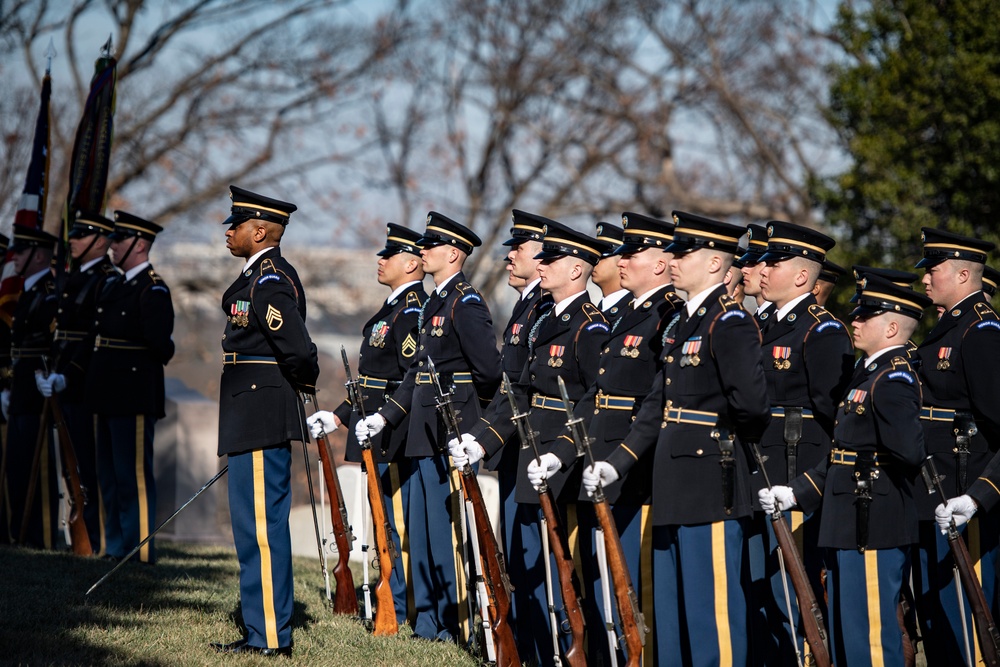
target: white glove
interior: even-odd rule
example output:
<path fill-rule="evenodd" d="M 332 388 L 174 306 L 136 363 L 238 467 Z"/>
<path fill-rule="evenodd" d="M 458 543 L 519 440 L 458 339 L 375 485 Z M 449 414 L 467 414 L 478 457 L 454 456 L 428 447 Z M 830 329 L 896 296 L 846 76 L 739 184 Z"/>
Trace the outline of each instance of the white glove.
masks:
<path fill-rule="evenodd" d="M 609 463 L 605 461 L 596 461 L 595 463 L 585 468 L 582 477 L 582 484 L 588 496 L 592 498 L 599 484 L 603 488 L 617 481 L 620 477 L 618 471 Z"/>
<path fill-rule="evenodd" d="M 41 370 L 36 370 L 34 375 L 35 375 L 36 386 L 40 394 L 44 397 L 49 397 L 53 394 L 51 380 L 45 376 Z"/>
<path fill-rule="evenodd" d="M 379 414 L 375 413 L 358 422 L 355 428 L 355 435 L 359 442 L 375 436 L 382 431 L 386 424 L 386 419 Z"/>
<path fill-rule="evenodd" d="M 311 434 L 313 438 L 319 438 L 334 431 L 338 428 L 338 421 L 334 413 L 320 410 L 306 419 Z"/>
<path fill-rule="evenodd" d="M 770 488 L 763 488 L 758 493 L 758 498 L 762 508 L 767 514 L 774 514 L 776 504 L 781 511 L 787 510 L 795 506 L 797 502 L 792 489 L 787 486 L 776 485 Z"/>
<path fill-rule="evenodd" d="M 935 519 L 942 534 L 947 534 L 950 525 L 950 521 L 954 518 L 956 528 L 968 522 L 978 509 L 978 507 L 973 499 L 967 495 L 962 495 L 951 499 L 946 502 L 937 506 L 935 510 Z"/>
<path fill-rule="evenodd" d="M 3 416 L 5 420 L 9 420 L 9 416 L 10 396 L 11 393 L 9 389 L 3 389 L 0 393 L 0 411 L 2 411 Z"/>
<path fill-rule="evenodd" d="M 562 467 L 562 462 L 554 453 L 544 453 L 538 459 L 534 459 L 527 465 L 527 472 L 528 480 L 536 490 L 541 486 L 543 482 Z"/>
<path fill-rule="evenodd" d="M 456 438 L 452 438 L 448 443 L 449 452 L 451 455 L 456 468 L 463 469 L 468 465 L 473 465 L 479 462 L 485 454 L 485 450 L 474 437 L 467 433 L 461 434 L 461 442 Z"/>
<path fill-rule="evenodd" d="M 64 375 L 56 373 L 51 373 L 48 379 L 52 393 L 59 393 L 65 390 L 66 386 L 66 380 Z"/>

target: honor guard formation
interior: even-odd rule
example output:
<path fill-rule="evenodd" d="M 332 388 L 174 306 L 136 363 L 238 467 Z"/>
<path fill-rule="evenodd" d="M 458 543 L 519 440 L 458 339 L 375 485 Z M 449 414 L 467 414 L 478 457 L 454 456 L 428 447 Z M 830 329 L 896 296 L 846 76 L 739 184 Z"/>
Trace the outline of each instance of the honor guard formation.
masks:
<path fill-rule="evenodd" d="M 782 221 L 739 226 L 676 210 L 668 221 L 631 211 L 586 233 L 536 214 L 514 209 L 504 267 L 517 297 L 502 329 L 462 267 L 483 242 L 468 226 L 432 210 L 420 231 L 389 222 L 376 269 L 387 298 L 364 324 L 357 367 L 343 353 L 348 391 L 328 412 L 317 407 L 318 354 L 306 326 L 306 294 L 279 245 L 296 205 L 232 186 L 225 246 L 245 263 L 224 295 L 218 455 L 225 458 L 232 528 L 238 560 L 243 635 L 211 646 L 220 653 L 292 655 L 293 580 L 290 531 L 292 443 L 316 444 L 331 496 L 337 550 L 335 611 L 358 615 L 358 595 L 345 559 L 353 537 L 327 436 L 346 429 L 346 460 L 361 464 L 369 493 L 355 525 L 371 527 L 379 581 L 361 588 L 366 615 L 376 635 L 393 635 L 408 624 L 414 639 L 460 643 L 485 662 L 500 665 L 912 665 L 919 649 L 928 665 L 999 664 L 997 553 L 1000 546 L 1000 319 L 990 303 L 1000 274 L 987 264 L 993 243 L 925 227 L 919 273 L 854 265 L 853 309 L 841 319 L 824 305 L 847 270 L 826 258 L 836 241 L 809 227 Z M 10 247 L 23 287 L 10 328 L 1 407 L 7 424 L 0 525 L 8 541 L 53 549 L 58 525 L 56 456 L 76 473 L 74 500 L 72 546 L 76 553 L 153 563 L 156 499 L 152 463 L 154 425 L 164 411 L 163 369 L 173 354 L 171 293 L 148 261 L 158 225 L 120 210 L 113 219 L 78 210 L 70 233 L 71 271 L 51 272 L 55 236 L 17 227 Z M 477 481 L 480 468 L 495 474 L 501 501 L 494 526 Z M 49 451 L 41 435 L 55 425 L 72 451 Z"/>

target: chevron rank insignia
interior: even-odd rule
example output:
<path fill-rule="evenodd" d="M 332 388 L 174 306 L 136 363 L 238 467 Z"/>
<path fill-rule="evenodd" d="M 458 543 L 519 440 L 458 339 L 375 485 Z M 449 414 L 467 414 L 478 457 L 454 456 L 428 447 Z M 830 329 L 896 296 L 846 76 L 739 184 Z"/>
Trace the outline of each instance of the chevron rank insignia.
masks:
<path fill-rule="evenodd" d="M 267 323 L 270 330 L 275 331 L 279 330 L 283 324 L 283 318 L 280 311 L 269 304 L 266 311 L 265 320 Z"/>

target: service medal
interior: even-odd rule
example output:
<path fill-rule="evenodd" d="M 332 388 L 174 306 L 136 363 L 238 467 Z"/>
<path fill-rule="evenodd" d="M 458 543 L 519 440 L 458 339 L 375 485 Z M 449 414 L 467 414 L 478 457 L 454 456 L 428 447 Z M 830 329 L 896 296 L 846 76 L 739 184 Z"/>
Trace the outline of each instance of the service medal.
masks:
<path fill-rule="evenodd" d="M 629 335 L 625 337 L 623 342 L 624 346 L 620 351 L 620 356 L 632 358 L 633 359 L 638 358 L 639 354 L 638 346 L 640 345 L 643 338 L 643 336 Z"/>
<path fill-rule="evenodd" d="M 699 354 L 702 342 L 700 335 L 685 341 L 682 347 L 682 352 L 683 356 L 679 363 L 682 366 L 692 365 L 690 366 L 698 366 L 701 362 Z"/>
<path fill-rule="evenodd" d="M 512 331 L 512 335 L 509 342 L 512 345 L 518 345 L 520 341 L 520 338 L 519 334 L 523 326 L 523 323 L 513 323 L 511 331 Z"/>
<path fill-rule="evenodd" d="M 772 350 L 773 362 L 773 367 L 777 370 L 787 370 L 790 366 L 789 358 L 791 354 L 791 348 L 786 346 L 774 346 Z"/>
<path fill-rule="evenodd" d="M 946 370 L 950 368 L 950 356 L 952 352 L 952 347 L 940 347 L 938 354 L 938 361 L 936 366 L 937 370 Z"/>
<path fill-rule="evenodd" d="M 431 335 L 434 336 L 439 337 L 443 336 L 443 324 L 445 320 L 445 316 L 433 316 L 431 322 Z"/>
<path fill-rule="evenodd" d="M 374 347 L 383 348 L 385 344 L 385 336 L 388 332 L 390 327 L 384 320 L 380 320 L 372 327 L 369 339 L 369 346 Z"/>
<path fill-rule="evenodd" d="M 249 323 L 249 319 L 248 316 L 250 308 L 250 301 L 238 300 L 235 303 L 231 304 L 231 316 L 227 319 L 235 326 L 247 327 Z"/>
<path fill-rule="evenodd" d="M 562 356 L 565 350 L 565 346 L 557 345 L 550 345 L 549 350 L 549 355 L 550 357 L 546 363 L 551 367 L 558 368 L 562 366 L 564 362 Z"/>

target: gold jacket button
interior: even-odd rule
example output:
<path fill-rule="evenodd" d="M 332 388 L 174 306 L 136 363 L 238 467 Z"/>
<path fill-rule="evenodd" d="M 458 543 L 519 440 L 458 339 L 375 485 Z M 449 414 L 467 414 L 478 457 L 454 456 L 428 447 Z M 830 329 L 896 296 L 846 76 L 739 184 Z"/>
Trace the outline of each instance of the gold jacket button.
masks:
<path fill-rule="evenodd" d="M 595 409 L 594 412 L 595 415 L 598 415 L 600 411 L 599 409 Z"/>
<path fill-rule="evenodd" d="M 697 451 L 696 449 L 696 454 L 700 456 L 703 454 L 703 449 L 698 449 Z"/>
<path fill-rule="evenodd" d="M 674 360 L 673 356 L 672 355 L 668 355 L 666 358 L 666 362 L 668 363 L 672 363 Z"/>
<path fill-rule="evenodd" d="M 606 369 L 602 368 L 599 369 L 599 374 L 603 375 L 605 373 Z"/>
<path fill-rule="evenodd" d="M 670 378 L 666 378 L 665 383 L 665 384 L 669 386 L 672 382 L 672 379 Z"/>
<path fill-rule="evenodd" d="M 256 389 L 257 384 L 252 384 L 251 387 L 251 389 Z"/>

